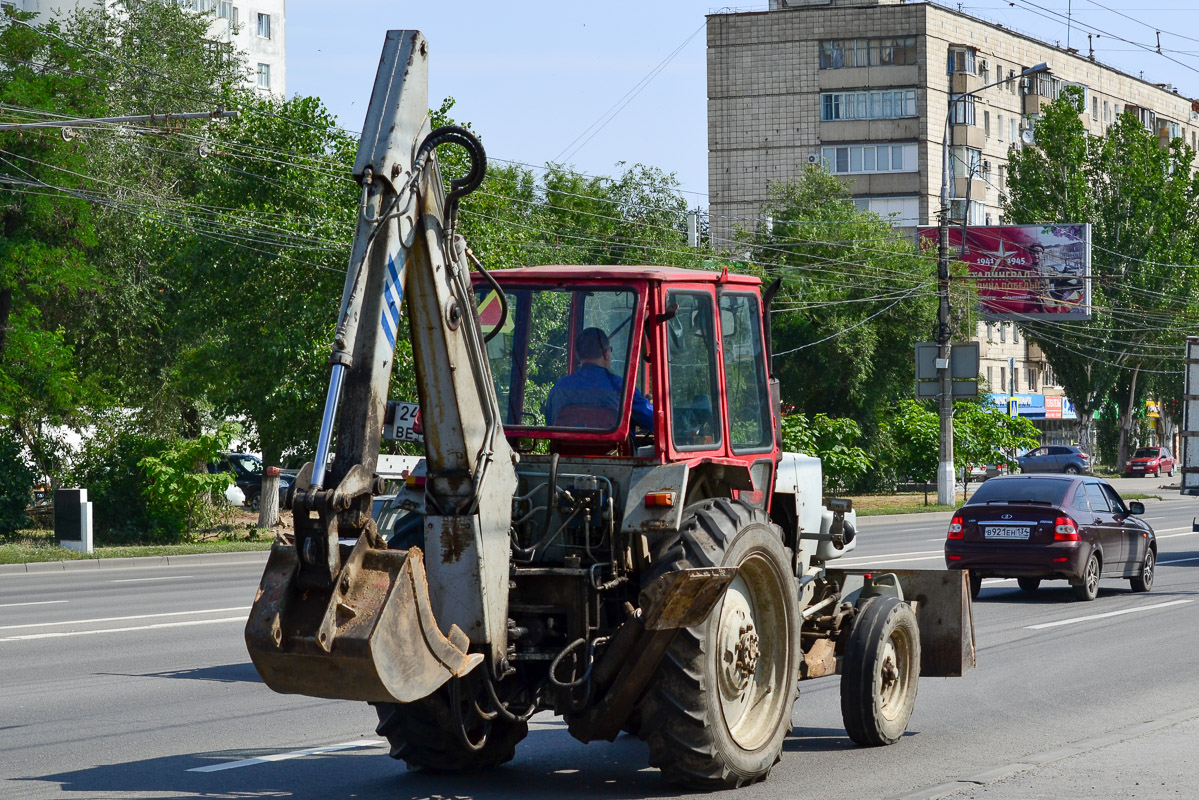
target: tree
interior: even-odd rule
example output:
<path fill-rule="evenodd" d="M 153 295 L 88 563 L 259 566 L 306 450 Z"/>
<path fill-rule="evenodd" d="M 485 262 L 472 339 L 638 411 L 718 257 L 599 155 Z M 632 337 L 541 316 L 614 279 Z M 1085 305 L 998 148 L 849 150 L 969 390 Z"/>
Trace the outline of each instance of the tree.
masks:
<path fill-rule="evenodd" d="M 931 283 L 935 266 L 879 216 L 857 209 L 839 179 L 818 168 L 808 168 L 798 182 L 774 186 L 765 213 L 769 222 L 742 237 L 750 249 L 754 265 L 766 280 L 783 279 L 773 306 L 773 368 L 780 380 L 784 400 L 804 412 L 848 417 L 860 423 L 873 447 L 882 415 L 912 392 L 914 344 L 929 337 L 937 313 Z"/>
<path fill-rule="evenodd" d="M 96 243 L 96 232 L 91 208 L 77 193 L 86 186 L 87 150 L 78 142 L 64 141 L 57 131 L 0 131 L 0 418 L 30 452 L 39 473 L 53 478 L 62 456 L 52 437 L 44 436 L 45 428 L 73 421 L 82 396 L 82 385 L 62 317 L 53 311 L 78 293 L 94 292 L 101 282 L 100 274 L 86 257 L 86 250 Z M 92 86 L 73 74 L 80 65 L 80 53 L 54 36 L 59 29 L 55 22 L 47 23 L 48 36 L 24 24 L 33 16 L 5 9 L 6 22 L 0 30 L 0 101 L 8 113 L 6 121 L 39 119 L 42 112 L 66 116 L 88 116 L 103 107 Z"/>
<path fill-rule="evenodd" d="M 183 241 L 169 267 L 179 326 L 189 337 L 181 351 L 180 373 L 193 394 L 205 397 L 221 417 L 248 419 L 265 464 L 278 464 L 286 452 L 308 447 L 319 424 L 328 372 L 327 363 L 358 207 L 358 188 L 349 178 L 357 143 L 336 126 L 318 99 L 298 96 L 286 101 L 248 97 L 241 100 L 242 116 L 213 131 L 213 154 L 198 166 L 191 206 L 222 209 L 223 235 L 194 234 Z M 287 158 L 259 158 L 251 171 L 242 168 L 249 152 L 287 153 Z"/>
<path fill-rule="evenodd" d="M 1092 227 L 1092 318 L 1085 322 L 1025 320 L 1020 323 L 1027 336 L 1045 351 L 1048 361 L 1077 408 L 1079 442 L 1090 442 L 1093 415 L 1110 396 L 1119 408 L 1119 462 L 1126 460 L 1135 412 L 1145 394 L 1147 376 L 1154 376 L 1159 389 L 1168 396 L 1181 394 L 1176 364 L 1183 332 L 1199 318 L 1199 286 L 1179 264 L 1194 264 L 1199 256 L 1199 183 L 1191 172 L 1195 153 L 1179 138 L 1165 146 L 1131 112 L 1120 115 L 1103 137 L 1088 137 L 1081 119 L 1081 93 L 1068 86 L 1037 123 L 1036 146 L 1015 150 L 1010 157 L 1006 216 L 1015 223 L 1089 222 Z"/>

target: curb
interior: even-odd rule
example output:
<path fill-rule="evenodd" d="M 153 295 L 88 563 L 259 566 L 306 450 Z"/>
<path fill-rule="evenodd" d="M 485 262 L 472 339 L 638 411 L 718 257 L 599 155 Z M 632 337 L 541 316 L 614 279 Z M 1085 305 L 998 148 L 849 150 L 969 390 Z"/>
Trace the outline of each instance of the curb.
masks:
<path fill-rule="evenodd" d="M 114 558 L 93 558 L 0 565 L 0 576 L 10 574 L 35 574 L 87 570 L 112 570 L 153 567 L 250 563 L 266 563 L 270 550 L 220 553 L 183 554 L 168 556 L 157 556 Z"/>

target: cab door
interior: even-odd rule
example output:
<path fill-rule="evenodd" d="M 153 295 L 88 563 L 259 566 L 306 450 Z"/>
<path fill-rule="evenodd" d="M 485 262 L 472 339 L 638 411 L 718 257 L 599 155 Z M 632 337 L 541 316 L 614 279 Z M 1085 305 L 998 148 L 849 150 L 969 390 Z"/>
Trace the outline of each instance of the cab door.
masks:
<path fill-rule="evenodd" d="M 710 284 L 670 288 L 666 295 L 666 307 L 671 313 L 663 324 L 667 357 L 668 427 L 672 460 L 684 459 L 706 453 L 723 451 L 724 424 L 719 386 L 720 375 L 718 363 L 715 295 Z"/>
<path fill-rule="evenodd" d="M 724 290 L 719 297 L 723 383 L 727 400 L 727 438 L 732 457 L 745 463 L 752 476 L 754 490 L 738 492 L 740 498 L 764 507 L 771 495 L 776 465 L 776 448 L 766 355 L 760 300 L 756 292 Z"/>

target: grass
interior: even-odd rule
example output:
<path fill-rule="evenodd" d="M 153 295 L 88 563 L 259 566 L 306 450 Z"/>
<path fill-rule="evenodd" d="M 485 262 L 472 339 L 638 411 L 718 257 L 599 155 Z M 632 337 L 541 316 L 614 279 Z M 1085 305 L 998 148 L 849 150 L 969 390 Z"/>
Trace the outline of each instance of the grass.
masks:
<path fill-rule="evenodd" d="M 7 564 L 109 558 L 151 557 L 205 553 L 258 551 L 268 549 L 275 538 L 271 534 L 250 529 L 243 534 L 231 533 L 211 535 L 205 540 L 171 545 L 157 544 L 109 546 L 97 546 L 91 555 L 66 549 L 56 544 L 52 531 L 44 530 L 23 530 L 7 540 L 0 540 L 0 564 Z"/>

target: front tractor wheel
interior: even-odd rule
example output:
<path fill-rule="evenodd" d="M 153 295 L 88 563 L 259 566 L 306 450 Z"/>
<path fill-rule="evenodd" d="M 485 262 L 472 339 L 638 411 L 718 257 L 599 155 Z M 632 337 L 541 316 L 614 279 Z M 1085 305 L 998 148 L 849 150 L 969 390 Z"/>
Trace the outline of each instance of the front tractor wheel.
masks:
<path fill-rule="evenodd" d="M 478 704 L 477 693 L 469 691 L 467 687 L 478 687 L 468 674 L 457 693 L 449 683 L 429 697 L 410 703 L 380 703 L 375 705 L 380 720 L 375 732 L 387 738 L 391 747 L 390 755 L 405 762 L 409 769 L 443 773 L 459 773 L 480 771 L 498 766 L 513 759 L 516 745 L 529 734 L 526 721 L 508 721 L 499 716 L 489 721 L 482 719 L 474 710 Z M 454 714 L 451 704 L 456 699 L 459 704 L 459 714 Z"/>
<path fill-rule="evenodd" d="M 842 717 L 850 738 L 862 746 L 879 746 L 892 744 L 903 736 L 913 711 L 917 693 L 920 667 L 920 644 L 917 620 L 910 606 L 894 597 L 881 596 L 867 602 L 854 623 L 844 657 L 841 690 Z"/>
<path fill-rule="evenodd" d="M 685 513 L 681 530 L 655 546 L 653 565 L 642 579 L 645 586 L 666 572 L 691 567 L 736 567 L 737 573 L 721 601 L 702 624 L 678 632 L 639 706 L 640 736 L 648 742 L 651 765 L 659 768 L 670 781 L 701 787 L 734 787 L 764 779 L 779 758 L 784 737 L 791 729 L 791 712 L 798 694 L 799 636 L 800 622 L 796 582 L 790 567 L 791 559 L 780 532 L 763 511 L 737 500 L 715 499 L 691 506 Z"/>

